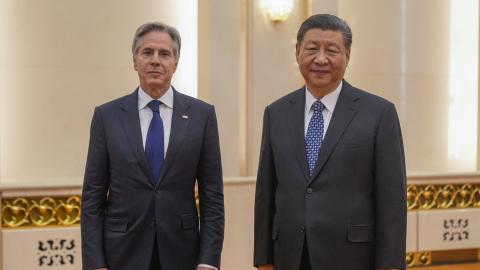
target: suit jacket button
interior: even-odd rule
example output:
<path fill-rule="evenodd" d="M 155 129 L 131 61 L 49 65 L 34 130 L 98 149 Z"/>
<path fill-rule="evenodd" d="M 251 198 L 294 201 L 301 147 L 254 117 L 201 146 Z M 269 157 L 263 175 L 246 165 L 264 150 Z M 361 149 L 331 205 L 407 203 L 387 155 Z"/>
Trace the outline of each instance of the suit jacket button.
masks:
<path fill-rule="evenodd" d="M 307 188 L 306 192 L 307 194 L 311 194 L 313 192 L 312 188 Z"/>
<path fill-rule="evenodd" d="M 304 233 L 305 231 L 305 227 L 301 226 L 299 231 L 301 232 L 299 233 Z"/>
<path fill-rule="evenodd" d="M 153 228 L 155 228 L 155 221 L 151 221 L 150 226 Z"/>

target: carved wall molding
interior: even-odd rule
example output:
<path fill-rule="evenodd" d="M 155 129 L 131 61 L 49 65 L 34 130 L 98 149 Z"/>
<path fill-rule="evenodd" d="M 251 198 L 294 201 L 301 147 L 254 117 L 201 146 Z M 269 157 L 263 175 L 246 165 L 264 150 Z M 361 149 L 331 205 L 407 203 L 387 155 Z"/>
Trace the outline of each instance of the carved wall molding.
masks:
<path fill-rule="evenodd" d="M 25 226 L 36 226 L 41 227 L 55 225 L 69 226 L 80 222 L 80 208 L 81 200 L 79 195 L 66 197 L 36 197 L 30 198 L 26 197 L 10 198 L 3 199 L 2 204 L 2 227 L 7 228 L 15 228 Z M 408 210 L 456 209 L 471 208 L 480 208 L 480 184 L 476 183 L 468 183 L 464 184 L 440 184 L 418 185 L 408 185 L 407 190 L 407 202 Z M 198 205 L 198 194 L 196 194 L 197 207 Z"/>
<path fill-rule="evenodd" d="M 432 255 L 430 251 L 422 251 L 418 252 L 410 252 L 406 254 L 406 261 L 407 267 L 426 266 L 431 265 L 432 259 Z"/>
<path fill-rule="evenodd" d="M 69 226 L 81 223 L 80 222 L 81 204 L 81 200 L 80 196 L 71 196 L 67 197 L 34 197 L 30 198 L 26 197 L 12 198 L 6 198 L 2 199 L 2 227 L 5 228 L 32 227 L 59 226 Z"/>
<path fill-rule="evenodd" d="M 408 210 L 420 210 L 445 209 L 480 208 L 480 184 L 475 184 L 468 183 L 464 184 L 441 184 L 419 185 L 408 185 L 407 190 L 407 204 Z"/>

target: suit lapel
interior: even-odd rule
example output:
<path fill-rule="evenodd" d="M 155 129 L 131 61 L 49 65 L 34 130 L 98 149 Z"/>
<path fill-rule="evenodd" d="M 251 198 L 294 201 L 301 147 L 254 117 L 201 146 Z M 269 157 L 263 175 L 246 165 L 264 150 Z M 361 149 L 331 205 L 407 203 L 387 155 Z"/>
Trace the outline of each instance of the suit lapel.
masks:
<path fill-rule="evenodd" d="M 351 121 L 358 109 L 359 104 L 355 101 L 359 100 L 354 94 L 351 86 L 345 81 L 343 81 L 343 86 L 336 105 L 321 147 L 319 153 L 319 157 L 318 157 L 314 172 L 310 178 L 310 182 L 313 181 L 322 169 L 330 156 L 334 148 L 344 131 Z"/>
<path fill-rule="evenodd" d="M 138 89 L 133 93 L 126 97 L 125 103 L 122 107 L 123 112 L 120 116 L 121 121 L 131 147 L 134 154 L 139 162 L 141 168 L 145 173 L 150 181 L 147 181 L 150 186 L 153 186 L 152 177 L 148 165 L 144 151 L 140 123 L 138 105 Z"/>
<path fill-rule="evenodd" d="M 292 97 L 290 101 L 291 108 L 288 113 L 289 117 L 288 119 L 291 141 L 294 142 L 293 146 L 296 157 L 299 165 L 307 182 L 310 178 L 307 164 L 305 146 L 304 140 L 305 140 L 304 132 L 305 104 L 305 86 L 297 91 Z"/>
<path fill-rule="evenodd" d="M 174 162 L 174 158 L 178 151 L 178 149 L 181 145 L 186 133 L 187 128 L 190 122 L 191 115 L 188 114 L 188 112 L 190 105 L 184 97 L 173 88 L 174 95 L 173 110 L 171 124 L 171 129 L 170 133 L 169 142 L 165 159 L 165 162 L 160 175 L 159 180 L 157 185 L 162 181 L 166 173 L 171 166 Z"/>

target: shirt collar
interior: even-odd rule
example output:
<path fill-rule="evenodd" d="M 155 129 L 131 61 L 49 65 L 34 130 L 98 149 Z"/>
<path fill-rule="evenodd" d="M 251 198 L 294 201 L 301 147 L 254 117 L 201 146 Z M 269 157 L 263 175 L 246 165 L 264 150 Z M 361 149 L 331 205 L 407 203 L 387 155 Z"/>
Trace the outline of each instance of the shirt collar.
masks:
<path fill-rule="evenodd" d="M 138 109 L 140 110 L 146 107 L 151 100 L 153 100 L 153 98 L 149 95 L 139 86 L 138 95 Z M 171 86 L 170 86 L 168 90 L 158 99 L 160 101 L 166 106 L 171 109 L 173 109 L 173 90 Z"/>
<path fill-rule="evenodd" d="M 322 98 L 320 100 L 328 111 L 332 113 L 333 113 L 335 107 L 343 84 L 342 80 L 335 90 L 329 93 Z M 306 91 L 306 95 L 305 106 L 307 112 L 311 110 L 312 104 L 318 100 L 311 94 L 306 85 L 305 87 Z"/>

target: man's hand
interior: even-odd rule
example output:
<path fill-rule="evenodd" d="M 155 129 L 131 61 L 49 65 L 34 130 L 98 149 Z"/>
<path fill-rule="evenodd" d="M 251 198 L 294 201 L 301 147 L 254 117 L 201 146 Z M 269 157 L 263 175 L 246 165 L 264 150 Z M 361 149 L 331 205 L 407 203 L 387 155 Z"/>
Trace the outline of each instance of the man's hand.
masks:
<path fill-rule="evenodd" d="M 259 265 L 257 269 L 258 270 L 275 270 L 274 265 L 272 264 L 266 264 L 264 265 Z"/>

